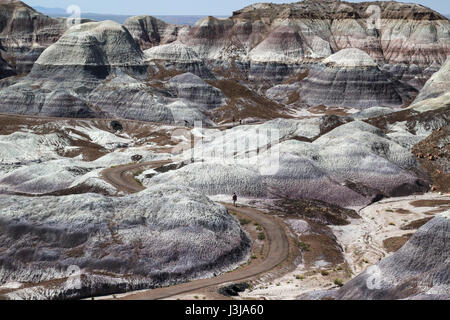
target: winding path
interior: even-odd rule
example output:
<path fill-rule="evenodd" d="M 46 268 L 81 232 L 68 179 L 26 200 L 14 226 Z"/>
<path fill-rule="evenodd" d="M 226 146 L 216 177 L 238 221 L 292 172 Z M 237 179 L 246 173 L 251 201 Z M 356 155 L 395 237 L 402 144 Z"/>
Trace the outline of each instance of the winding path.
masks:
<path fill-rule="evenodd" d="M 213 278 L 197 280 L 173 286 L 125 294 L 119 299 L 130 300 L 153 300 L 162 299 L 189 292 L 236 281 L 246 281 L 271 271 L 283 262 L 289 258 L 289 242 L 284 228 L 279 220 L 273 217 L 255 209 L 246 207 L 235 207 L 228 204 L 224 204 L 227 208 L 237 212 L 249 219 L 261 225 L 265 231 L 268 248 L 267 256 L 262 260 L 258 261 L 253 261 L 250 265 L 236 269 L 235 271 L 223 274 Z M 134 174 L 143 170 L 159 167 L 171 161 L 156 161 L 150 162 L 133 164 L 107 169 L 102 172 L 103 179 L 113 185 L 121 191 L 128 193 L 135 193 L 146 189 L 135 181 Z"/>
<path fill-rule="evenodd" d="M 164 160 L 160 161 L 147 162 L 124 165 L 119 166 L 106 169 L 102 171 L 101 176 L 105 181 L 109 183 L 115 187 L 120 191 L 127 193 L 136 193 L 144 190 L 146 188 L 141 185 L 135 180 L 135 174 L 142 171 L 160 167 L 166 164 L 172 163 L 168 160 Z"/>

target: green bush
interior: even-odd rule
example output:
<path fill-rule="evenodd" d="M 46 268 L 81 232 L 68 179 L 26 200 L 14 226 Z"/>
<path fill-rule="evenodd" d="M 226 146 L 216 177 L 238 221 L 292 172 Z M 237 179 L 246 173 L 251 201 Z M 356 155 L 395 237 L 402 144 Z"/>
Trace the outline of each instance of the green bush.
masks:
<path fill-rule="evenodd" d="M 339 279 L 335 279 L 334 282 L 334 284 L 340 287 L 341 287 L 345 284 L 344 283 L 343 279 L 337 278 Z"/>

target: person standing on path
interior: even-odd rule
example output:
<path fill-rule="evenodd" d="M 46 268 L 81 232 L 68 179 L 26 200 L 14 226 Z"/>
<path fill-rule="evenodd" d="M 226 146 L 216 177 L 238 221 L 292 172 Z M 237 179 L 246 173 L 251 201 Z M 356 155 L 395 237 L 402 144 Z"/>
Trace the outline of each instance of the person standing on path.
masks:
<path fill-rule="evenodd" d="M 232 198 L 234 206 L 237 207 L 236 202 L 237 204 L 237 197 L 236 193 L 233 193 L 233 197 Z"/>

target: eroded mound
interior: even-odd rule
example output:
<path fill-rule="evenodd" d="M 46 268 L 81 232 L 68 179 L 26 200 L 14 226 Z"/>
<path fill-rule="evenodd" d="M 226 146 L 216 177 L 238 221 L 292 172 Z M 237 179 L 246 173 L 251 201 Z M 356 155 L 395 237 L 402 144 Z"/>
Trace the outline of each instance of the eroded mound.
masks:
<path fill-rule="evenodd" d="M 135 40 L 143 50 L 145 50 L 158 45 L 172 42 L 176 40 L 179 33 L 184 31 L 185 27 L 169 24 L 161 20 L 151 16 L 137 16 L 126 19 L 124 25 L 130 32 Z"/>
<path fill-rule="evenodd" d="M 46 48 L 57 41 L 63 33 L 67 30 L 68 26 L 65 19 L 54 19 L 40 13 L 24 3 L 20 1 L 2 1 L 0 4 L 0 49 L 5 51 L 2 55 L 5 60 L 9 63 L 12 70 L 12 74 L 27 74 L 32 68 L 34 63 Z"/>
<path fill-rule="evenodd" d="M 111 21 L 105 21 L 101 22 L 91 22 L 70 28 L 56 43 L 45 50 L 36 62 L 37 65 L 44 66 L 97 66 L 122 66 L 137 67 L 143 65 L 143 57 L 142 52 L 133 39 L 127 29 L 115 22 Z"/>
<path fill-rule="evenodd" d="M 373 58 L 363 51 L 359 49 L 353 48 L 343 49 L 323 60 L 323 64 L 329 64 L 334 66 L 345 67 L 376 67 L 377 65 Z"/>
<path fill-rule="evenodd" d="M 241 229 L 238 221 L 229 214 L 225 208 L 188 189 L 171 187 L 165 188 L 158 187 L 149 189 L 138 194 L 121 198 L 110 198 L 92 194 L 58 197 L 32 198 L 1 196 L 0 241 L 0 266 L 0 294 L 7 298 L 30 298 L 45 299 L 78 298 L 178 283 L 199 277 L 228 270 L 246 257 L 250 244 L 246 234 Z M 80 288 L 72 287 L 63 281 L 68 277 L 66 271 L 71 266 L 80 267 L 82 274 Z M 21 285 L 13 290 L 8 289 L 8 283 L 27 283 L 27 287 Z M 60 285 L 51 285 L 51 280 L 62 279 Z"/>
<path fill-rule="evenodd" d="M 410 101 L 417 93 L 415 89 L 406 85 L 394 81 L 389 74 L 381 70 L 375 61 L 366 53 L 359 49 L 352 48 L 342 50 L 322 61 L 322 63 L 311 68 L 308 75 L 302 82 L 300 89 L 300 97 L 308 104 L 314 106 L 323 104 L 327 106 L 365 108 L 381 106 L 394 107 L 401 107 L 406 101 Z"/>
<path fill-rule="evenodd" d="M 199 77 L 191 73 L 186 73 L 184 74 L 178 75 L 169 80 L 167 84 L 168 88 L 173 90 L 178 98 L 186 99 L 191 102 L 199 104 L 208 109 L 213 109 L 218 108 L 225 104 L 225 97 L 219 89 L 210 85 Z"/>
<path fill-rule="evenodd" d="M 438 109 L 450 105 L 450 56 L 440 70 L 434 74 L 427 82 L 410 108 L 421 112 Z"/>
<path fill-rule="evenodd" d="M 304 295 L 300 298 L 306 299 L 310 298 L 321 299 L 327 298 L 338 299 L 420 299 L 449 299 L 450 280 L 449 273 L 450 268 L 448 257 L 450 253 L 448 243 L 450 235 L 450 212 L 438 216 L 420 228 L 402 248 L 392 255 L 384 259 L 344 285 L 341 289 L 334 291 L 317 292 Z"/>

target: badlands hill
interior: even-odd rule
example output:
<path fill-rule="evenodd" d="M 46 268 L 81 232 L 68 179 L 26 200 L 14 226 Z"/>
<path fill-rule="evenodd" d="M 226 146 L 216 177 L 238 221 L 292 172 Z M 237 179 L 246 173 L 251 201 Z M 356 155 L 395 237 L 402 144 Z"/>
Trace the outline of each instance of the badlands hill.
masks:
<path fill-rule="evenodd" d="M 311 299 L 373 300 L 382 299 L 386 300 L 399 299 L 428 300 L 448 300 L 450 296 L 448 290 L 450 284 L 448 274 L 449 264 L 448 257 L 450 253 L 448 244 L 450 233 L 450 212 L 448 212 L 439 215 L 419 229 L 405 245 L 394 254 L 382 260 L 346 284 L 339 290 L 313 292 L 303 295 L 301 299 Z"/>
<path fill-rule="evenodd" d="M 450 55 L 449 57 L 441 69 L 430 78 L 427 82 L 417 98 L 411 108 L 421 111 L 430 110 L 434 109 L 439 108 L 444 105 L 450 105 Z"/>
<path fill-rule="evenodd" d="M 188 27 L 169 24 L 157 18 L 149 16 L 136 16 L 127 19 L 123 24 L 131 33 L 136 41 L 141 47 L 144 50 L 151 48 L 151 47 L 169 43 L 175 41 L 177 38 L 179 33 L 188 29 Z"/>
<path fill-rule="evenodd" d="M 15 75 L 15 73 L 11 66 L 0 56 L 0 78 L 4 78 L 9 77 Z"/>
<path fill-rule="evenodd" d="M 55 19 L 41 14 L 22 2 L 18 1 L 2 1 L 0 4 L 0 51 L 4 59 L 16 74 L 25 74 L 30 71 L 34 63 L 43 51 L 58 40 L 61 35 L 66 31 L 67 27 L 64 19 Z M 0 73 L 0 78 L 4 78 L 4 74 Z"/>
<path fill-rule="evenodd" d="M 316 67 L 311 69 L 308 76 L 303 80 L 300 90 L 300 94 L 307 103 L 313 105 L 324 104 L 328 106 L 334 106 L 343 107 L 348 106 L 357 108 L 363 106 L 369 107 L 382 106 L 389 106 L 394 107 L 410 101 L 416 95 L 416 90 L 412 87 L 399 82 L 395 82 L 383 71 L 379 67 L 372 57 L 360 49 L 352 48 L 341 50 L 325 59 Z"/>
<path fill-rule="evenodd" d="M 37 198 L 16 197 L 8 195 L 1 195 L 0 244 L 3 250 L 0 255 L 0 281 L 1 285 L 16 283 L 40 283 L 33 288 L 17 287 L 8 289 L 8 285 L 0 287 L 0 295 L 12 299 L 63 299 L 80 298 L 168 285 L 228 270 L 246 258 L 250 245 L 247 234 L 242 231 L 236 218 L 232 217 L 225 208 L 190 190 L 170 187 L 147 190 L 137 195 L 118 198 L 106 197 L 92 194 Z M 53 280 L 58 278 L 63 285 L 70 275 L 70 268 L 73 264 L 84 270 L 81 288 L 69 280 L 64 287 Z M 49 210 L 41 210 L 44 205 Z M 23 211 L 23 205 L 29 210 Z"/>
<path fill-rule="evenodd" d="M 64 20 L 56 20 L 40 14 L 20 2 L 2 3 L 1 26 L 1 67 L 2 77 L 30 72 L 26 78 L 11 77 L 0 82 L 0 112 L 68 117 L 113 117 L 171 123 L 179 121 L 191 123 L 195 120 L 202 120 L 207 123 L 245 119 L 251 120 L 294 117 L 302 109 L 331 107 L 364 109 L 370 107 L 384 107 L 397 108 L 410 104 L 429 78 L 440 69 L 450 53 L 450 21 L 440 14 L 420 5 L 393 2 L 369 3 L 351 3 L 328 0 L 306 1 L 290 4 L 256 4 L 236 12 L 229 18 L 206 17 L 193 26 L 180 26 L 169 24 L 150 16 L 130 17 L 122 26 L 111 21 L 84 23 L 66 31 L 67 25 Z M 183 89 L 173 89 L 176 84 L 186 88 L 186 84 L 170 79 L 184 73 L 191 73 L 207 81 L 214 89 L 193 95 L 173 94 Z M 371 24 L 371 5 L 379 6 L 381 13 L 380 23 Z M 225 97 L 218 103 L 210 103 L 211 94 Z M 198 85 L 193 77 L 192 89 Z"/>

